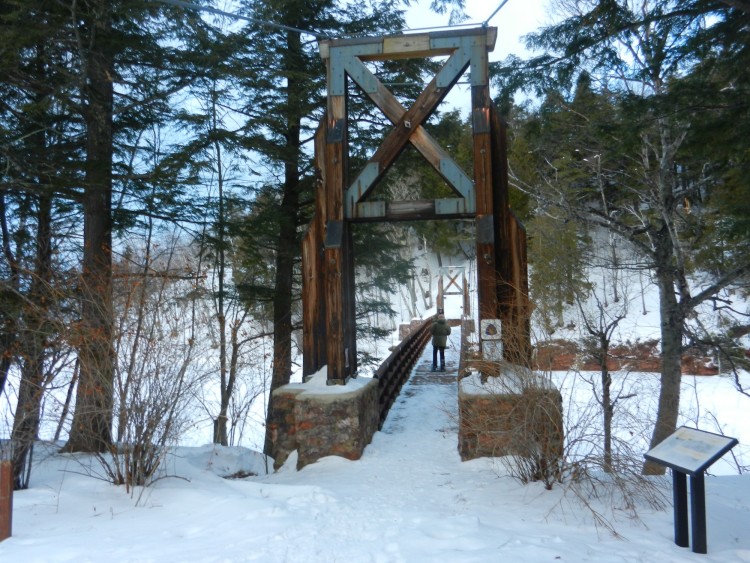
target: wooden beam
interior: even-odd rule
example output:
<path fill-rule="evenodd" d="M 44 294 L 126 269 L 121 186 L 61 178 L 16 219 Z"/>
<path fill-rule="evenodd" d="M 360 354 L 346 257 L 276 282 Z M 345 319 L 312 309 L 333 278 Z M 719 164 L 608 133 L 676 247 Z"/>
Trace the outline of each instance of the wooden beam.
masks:
<path fill-rule="evenodd" d="M 327 380 L 329 384 L 342 384 L 346 383 L 345 330 L 344 306 L 345 300 L 345 290 L 344 277 L 346 269 L 344 253 L 346 249 L 342 243 L 345 226 L 343 208 L 343 192 L 346 174 L 345 162 L 348 149 L 346 139 L 346 94 L 328 97 L 327 124 L 327 132 L 325 150 L 325 191 L 326 225 L 324 259 L 324 270 L 326 330 L 326 356 L 328 364 Z"/>
<path fill-rule="evenodd" d="M 457 47 L 458 43 L 463 42 L 467 39 L 472 39 L 486 51 L 494 51 L 497 35 L 497 27 L 477 27 L 475 28 L 458 29 L 412 34 L 400 34 L 388 36 L 323 40 L 318 43 L 321 58 L 325 60 L 330 58 L 332 51 L 338 49 L 346 49 L 363 60 L 396 60 L 408 58 L 423 58 L 449 55 Z"/>
<path fill-rule="evenodd" d="M 490 118 L 493 167 L 495 234 L 496 246 L 498 318 L 503 322 L 502 337 L 504 358 L 511 363 L 531 367 L 531 353 L 530 322 L 531 308 L 528 293 L 528 267 L 526 251 L 526 230 L 513 214 L 510 207 L 507 162 L 507 135 L 506 128 L 495 107 L 490 105 Z"/>
<path fill-rule="evenodd" d="M 454 199 L 432 200 L 375 201 L 371 202 L 361 202 L 357 204 L 357 211 L 353 217 L 349 217 L 348 221 L 357 223 L 374 222 L 391 222 L 421 220 L 468 219 L 474 219 L 474 213 L 460 211 L 464 200 L 459 198 Z M 446 202 L 453 202 L 456 211 L 452 212 L 447 210 Z"/>
<path fill-rule="evenodd" d="M 315 164 L 318 175 L 318 181 L 315 192 L 315 212 L 302 244 L 302 296 L 303 318 L 303 378 L 310 376 L 326 364 L 326 335 L 325 296 L 322 272 L 324 272 L 323 247 L 326 211 L 325 206 L 325 155 L 326 121 L 324 117 L 317 130 L 315 137 Z"/>

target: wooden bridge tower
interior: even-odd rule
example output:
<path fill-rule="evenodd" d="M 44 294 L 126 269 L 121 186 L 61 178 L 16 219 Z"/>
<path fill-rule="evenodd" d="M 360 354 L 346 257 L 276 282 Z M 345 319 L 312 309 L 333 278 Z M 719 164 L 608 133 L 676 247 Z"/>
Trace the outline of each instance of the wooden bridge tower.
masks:
<path fill-rule="evenodd" d="M 327 66 L 327 113 L 316 134 L 315 156 L 320 178 L 316 200 L 316 214 L 303 243 L 303 374 L 307 376 L 328 364 L 328 384 L 344 384 L 356 371 L 354 276 L 351 224 L 360 221 L 397 221 L 421 219 L 472 219 L 476 220 L 477 286 L 480 319 L 501 319 L 506 360 L 528 365 L 530 350 L 528 321 L 529 313 L 524 229 L 509 210 L 505 129 L 490 99 L 487 55 L 495 47 L 496 27 L 479 28 L 380 37 L 326 40 L 319 42 L 320 53 Z M 425 122 L 469 67 L 470 73 L 473 138 L 473 179 L 468 176 L 424 129 Z M 431 164 L 455 194 L 451 198 L 411 201 L 368 201 L 374 187 L 409 143 Z M 352 80 L 394 125 L 366 165 L 351 182 L 348 176 L 347 95 L 348 80 Z M 447 56 L 447 60 L 409 109 L 405 108 L 365 65 L 366 61 L 434 57 Z"/>

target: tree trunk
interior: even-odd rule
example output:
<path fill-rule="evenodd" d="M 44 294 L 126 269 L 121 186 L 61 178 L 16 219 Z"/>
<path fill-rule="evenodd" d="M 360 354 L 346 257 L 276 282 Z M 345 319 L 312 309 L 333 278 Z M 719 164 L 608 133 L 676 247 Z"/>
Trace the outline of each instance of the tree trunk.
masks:
<path fill-rule="evenodd" d="M 273 391 L 289 383 L 291 375 L 292 359 L 292 305 L 294 262 L 298 240 L 296 225 L 298 200 L 296 186 L 291 186 L 288 180 L 285 184 L 285 192 L 280 211 L 282 215 L 279 232 L 279 245 L 276 261 L 276 277 L 273 301 L 274 342 L 273 349 L 273 363 L 271 385 L 268 403 L 267 421 L 273 411 Z M 269 424 L 266 424 L 266 437 L 264 450 L 266 454 L 273 455 Z"/>
<path fill-rule="evenodd" d="M 279 211 L 279 232 L 276 258 L 275 285 L 273 304 L 274 339 L 272 377 L 266 419 L 270 421 L 273 411 L 273 391 L 290 382 L 292 363 L 292 314 L 294 269 L 295 259 L 301 250 L 297 229 L 299 217 L 300 165 L 301 153 L 301 119 L 300 110 L 303 98 L 307 93 L 301 91 L 293 72 L 301 66 L 302 50 L 299 33 L 290 31 L 287 34 L 287 53 L 283 64 L 287 73 L 287 106 L 286 119 L 284 173 L 283 191 Z M 267 455 L 273 455 L 270 425 L 266 423 L 266 431 L 264 451 Z"/>
<path fill-rule="evenodd" d="M 679 411 L 681 376 L 682 337 L 684 322 L 684 315 L 676 297 L 674 280 L 671 271 L 668 267 L 657 267 L 656 275 L 660 298 L 661 336 L 661 381 L 657 417 L 650 444 L 650 448 L 655 447 L 675 431 Z M 647 461 L 643 468 L 643 473 L 649 475 L 660 475 L 665 473 L 665 467 Z"/>
<path fill-rule="evenodd" d="M 4 391 L 6 382 L 17 351 L 17 312 L 16 307 L 9 307 L 8 299 L 4 297 L 4 305 L 6 309 L 0 318 L 0 363 L 0 396 Z M 0 230 L 2 238 L 2 250 L 10 272 L 10 291 L 18 292 L 18 267 L 10 243 L 11 236 L 8 227 L 7 216 L 8 212 L 4 193 L 0 191 Z"/>
<path fill-rule="evenodd" d="M 48 312 L 51 299 L 49 288 L 51 277 L 51 198 L 45 194 L 39 197 L 37 217 L 36 256 L 36 266 L 33 274 L 26 313 L 24 314 L 25 326 L 21 343 L 23 360 L 17 405 L 12 432 L 14 489 L 27 489 L 33 443 L 37 436 L 40 422 L 45 375 L 45 363 L 48 327 Z"/>
<path fill-rule="evenodd" d="M 84 218 L 84 244 L 81 283 L 81 315 L 79 341 L 80 374 L 74 415 L 69 440 L 65 449 L 69 451 L 103 452 L 110 447 L 112 439 L 113 396 L 114 371 L 111 243 L 112 239 L 112 218 L 111 214 L 113 139 L 113 82 L 114 72 L 112 56 L 103 46 L 111 33 L 111 9 L 107 0 L 91 0 L 87 14 L 82 14 L 81 34 L 88 34 L 89 48 L 84 54 L 83 92 L 84 96 L 84 116 L 87 138 L 86 149 L 85 190 L 83 198 Z"/>
<path fill-rule="evenodd" d="M 607 473 L 612 471 L 612 423 L 614 410 L 611 398 L 611 387 L 612 379 L 607 364 L 609 356 L 609 342 L 606 337 L 602 337 L 600 343 L 601 360 L 600 363 L 601 372 L 602 392 L 603 425 L 604 437 L 604 454 L 603 459 L 604 469 Z"/>

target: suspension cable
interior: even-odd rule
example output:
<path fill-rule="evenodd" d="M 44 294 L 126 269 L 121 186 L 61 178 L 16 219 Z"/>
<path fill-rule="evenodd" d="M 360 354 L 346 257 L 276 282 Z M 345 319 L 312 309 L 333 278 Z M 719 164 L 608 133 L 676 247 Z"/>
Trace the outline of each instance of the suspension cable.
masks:
<path fill-rule="evenodd" d="M 487 27 L 489 22 L 500 10 L 502 8 L 506 5 L 509 0 L 503 0 L 500 4 L 493 12 L 482 24 L 483 27 Z"/>
<path fill-rule="evenodd" d="M 321 33 L 297 28 L 285 25 L 228 12 L 215 8 L 207 6 L 202 6 L 181 0 L 149 0 L 179 7 L 190 10 L 207 12 L 235 19 L 246 21 L 264 26 L 287 31 L 292 31 L 313 36 L 320 39 L 327 39 L 330 37 Z"/>

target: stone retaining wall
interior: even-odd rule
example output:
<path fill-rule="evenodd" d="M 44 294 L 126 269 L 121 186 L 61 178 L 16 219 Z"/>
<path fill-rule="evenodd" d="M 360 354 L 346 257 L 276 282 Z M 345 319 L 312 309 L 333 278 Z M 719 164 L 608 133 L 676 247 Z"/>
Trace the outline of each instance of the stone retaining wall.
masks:
<path fill-rule="evenodd" d="M 297 470 L 330 454 L 353 460 L 359 459 L 378 428 L 379 405 L 378 398 L 378 381 L 373 379 L 353 379 L 347 385 L 326 387 L 312 383 L 292 384 L 279 388 L 273 395 L 275 416 L 270 422 L 273 447 L 274 468 L 278 469 L 294 450 L 298 451 Z"/>
<path fill-rule="evenodd" d="M 516 372 L 488 378 L 481 384 L 479 376 L 461 380 L 459 384 L 459 452 L 463 461 L 483 457 L 496 457 L 508 455 L 532 455 L 537 456 L 541 453 L 551 461 L 560 458 L 563 453 L 562 397 L 558 390 L 550 386 L 528 385 L 526 380 L 519 387 Z M 501 378 L 507 380 L 500 384 Z"/>

